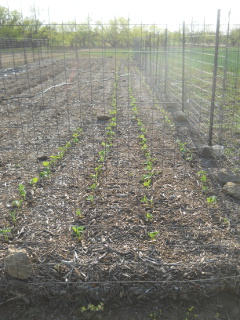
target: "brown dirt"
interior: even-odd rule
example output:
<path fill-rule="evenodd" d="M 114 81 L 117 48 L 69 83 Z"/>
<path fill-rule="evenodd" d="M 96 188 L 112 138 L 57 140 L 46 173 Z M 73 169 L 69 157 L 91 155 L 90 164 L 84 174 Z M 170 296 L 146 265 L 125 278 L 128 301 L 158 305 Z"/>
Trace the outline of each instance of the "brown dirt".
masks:
<path fill-rule="evenodd" d="M 2 228 L 12 228 L 7 238 L 2 234 L 0 251 L 1 267 L 2 303 L 20 294 L 25 301 L 30 303 L 55 296 L 64 297 L 67 304 L 72 305 L 74 297 L 80 297 L 81 303 L 102 302 L 121 309 L 122 315 L 129 312 L 131 319 L 147 319 L 149 310 L 160 307 L 171 320 L 180 311 L 183 318 L 192 302 L 200 310 L 196 302 L 207 296 L 212 296 L 227 291 L 231 294 L 239 294 L 239 237 L 234 228 L 225 223 L 224 198 L 209 178 L 209 193 L 204 195 L 197 172 L 204 169 L 200 158 L 190 137 L 187 122 L 179 127 L 170 113 L 163 108 L 137 67 L 128 59 L 98 58 L 75 60 L 46 60 L 31 64 L 15 74 L 4 76 L 2 80 L 0 112 L 1 116 L 1 153 L 0 164 L 1 186 L 0 207 L 2 214 L 0 222 Z M 34 274 L 26 281 L 14 280 L 4 273 L 3 259 L 9 244 L 26 248 L 34 264 Z M 51 178 L 39 180 L 35 188 L 29 185 L 30 179 L 36 177 L 43 168 L 41 158 L 44 154 L 48 159 L 59 152 L 58 148 L 63 146 L 72 139 L 72 134 L 78 126 L 82 129 L 79 142 L 72 145 L 63 158 L 51 167 Z M 111 147 L 103 163 L 99 162 L 99 153 L 104 149 L 102 143 L 107 143 L 107 133 L 111 120 L 98 120 L 98 115 L 108 115 L 114 108 L 113 98 L 117 103 L 116 125 Z M 152 182 L 148 188 L 143 186 L 142 176 L 150 172 L 146 170 L 146 151 L 142 150 L 140 120 L 146 130 L 147 150 L 153 159 Z M 19 183 L 26 185 L 27 196 L 20 210 L 12 208 L 12 201 L 19 199 L 18 188 Z M 194 158 L 188 161 L 176 142 L 176 138 L 187 142 Z M 90 189 L 95 168 L 102 163 L 102 168 L 95 191 Z M 72 225 L 84 226 L 84 234 L 81 240 L 73 237 Z M 217 194 L 218 202 L 210 205 L 206 201 L 206 196 Z M 217 298 L 212 298 L 213 313 L 218 313 Z M 9 211 L 17 211 L 17 221 L 13 224 Z M 74 319 L 75 306 L 72 311 L 65 314 L 66 319 Z M 143 313 L 138 312 L 140 306 L 138 301 L 143 301 L 146 307 Z M 132 109 L 133 97 L 138 110 L 136 118 Z M 148 233 L 157 231 L 156 238 L 151 240 Z M 81 210 L 81 218 L 76 215 L 76 208 Z M 237 221 L 235 215 L 231 220 L 233 226 Z M 116 311 L 106 308 L 109 315 Z M 144 196 L 153 201 L 143 202 Z M 62 319 L 59 315 L 48 319 Z M 146 214 L 152 215 L 152 219 L 146 219 Z M 92 194 L 94 202 L 87 200 Z M 224 299 L 219 298 L 221 307 Z"/>

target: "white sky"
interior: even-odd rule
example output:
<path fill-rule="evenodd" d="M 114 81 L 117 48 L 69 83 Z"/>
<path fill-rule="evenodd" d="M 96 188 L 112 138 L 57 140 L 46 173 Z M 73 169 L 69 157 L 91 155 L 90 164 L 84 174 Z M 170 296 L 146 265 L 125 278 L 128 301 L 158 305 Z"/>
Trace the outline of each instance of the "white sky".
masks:
<path fill-rule="evenodd" d="M 240 24 L 240 0 L 160 0 L 1 0 L 1 6 L 7 7 L 11 10 L 16 9 L 21 11 L 24 17 L 29 15 L 29 9 L 34 6 L 39 10 L 40 20 L 44 20 L 46 23 L 51 22 L 63 22 L 76 21 L 78 23 L 86 21 L 88 14 L 92 19 L 93 24 L 96 20 L 100 20 L 106 23 L 111 19 L 115 17 L 119 17 L 130 18 L 130 23 L 160 24 L 169 25 L 178 24 L 184 21 L 188 24 L 192 22 L 203 24 L 205 19 L 205 24 L 216 24 L 217 10 L 221 8 L 221 24 L 227 24 L 229 11 L 231 10 L 230 24 Z"/>

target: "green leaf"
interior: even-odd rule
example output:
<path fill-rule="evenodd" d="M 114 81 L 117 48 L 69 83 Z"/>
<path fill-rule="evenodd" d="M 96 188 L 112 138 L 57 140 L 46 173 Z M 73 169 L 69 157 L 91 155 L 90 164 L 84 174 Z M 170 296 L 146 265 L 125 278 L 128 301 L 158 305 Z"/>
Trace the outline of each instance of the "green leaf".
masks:
<path fill-rule="evenodd" d="M 151 220 L 153 217 L 153 215 L 152 214 L 147 212 L 146 214 L 146 218 L 147 220 Z"/>
<path fill-rule="evenodd" d="M 217 199 L 216 196 L 209 196 L 211 197 L 207 197 L 207 203 L 211 203 L 209 204 L 213 203 L 216 203 Z"/>
<path fill-rule="evenodd" d="M 156 236 L 159 232 L 160 231 L 157 231 L 153 232 L 148 232 L 149 237 L 153 240 L 157 237 Z"/>

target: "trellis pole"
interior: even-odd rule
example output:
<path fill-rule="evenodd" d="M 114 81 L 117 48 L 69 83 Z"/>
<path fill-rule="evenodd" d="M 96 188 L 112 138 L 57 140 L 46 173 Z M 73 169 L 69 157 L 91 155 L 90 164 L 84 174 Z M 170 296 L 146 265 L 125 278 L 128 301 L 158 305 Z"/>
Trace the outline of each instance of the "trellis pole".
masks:
<path fill-rule="evenodd" d="M 213 129 L 214 112 L 215 104 L 216 88 L 217 78 L 218 58 L 219 43 L 220 25 L 220 9 L 218 9 L 217 18 L 216 36 L 215 45 L 214 65 L 213 77 L 212 84 L 212 90 L 211 105 L 210 116 L 209 135 L 209 139 L 208 143 L 210 147 L 212 145 Z"/>

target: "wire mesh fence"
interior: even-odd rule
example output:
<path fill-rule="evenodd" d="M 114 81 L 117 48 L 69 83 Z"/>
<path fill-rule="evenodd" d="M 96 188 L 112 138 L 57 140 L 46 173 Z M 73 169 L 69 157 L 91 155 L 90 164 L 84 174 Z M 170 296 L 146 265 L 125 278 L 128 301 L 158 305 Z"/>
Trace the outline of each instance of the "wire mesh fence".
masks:
<path fill-rule="evenodd" d="M 211 26 L 182 25 L 177 31 L 168 30 L 165 26 L 133 25 L 124 24 L 114 33 L 111 25 L 60 25 L 54 34 L 51 24 L 46 26 L 56 37 L 47 41 L 47 46 L 39 41 L 37 47 L 7 48 L 1 51 L 1 92 L 0 101 L 1 123 L 0 173 L 1 177 L 0 216 L 2 294 L 8 299 L 15 284 L 23 295 L 63 294 L 85 292 L 93 300 L 128 299 L 158 296 L 185 297 L 219 291 L 225 288 L 239 293 L 239 201 L 222 194 L 222 186 L 212 173 L 224 166 L 238 167 L 238 46 L 230 46 L 230 28 L 221 34 L 222 42 L 215 46 L 216 33 Z M 197 151 L 204 144 L 221 144 L 225 154 L 206 159 Z M 11 278 L 23 279 L 22 286 Z M 234 204 L 234 210 L 228 210 L 228 203 Z M 212 94 L 216 79 L 216 95 Z M 213 62 L 218 50 L 217 64 Z"/>
<path fill-rule="evenodd" d="M 239 151 L 238 138 L 238 116 L 237 107 L 238 103 L 235 98 L 238 94 L 239 62 L 238 54 L 239 50 L 238 44 L 232 45 L 232 30 L 238 30 L 237 26 L 232 27 L 219 24 L 218 30 L 220 39 L 217 44 L 215 42 L 216 38 L 215 25 L 186 25 L 184 23 L 174 37 L 171 31 L 162 29 L 150 39 L 144 41 L 141 39 L 135 43 L 135 51 L 141 50 L 135 56 L 148 78 L 152 86 L 156 92 L 164 93 L 164 101 L 169 104 L 173 103 L 177 105 L 179 110 L 184 111 L 194 129 L 198 132 L 199 136 L 197 144 L 201 141 L 202 144 L 215 145 L 222 145 L 225 149 L 223 161 L 227 159 L 230 166 L 238 172 L 239 161 L 238 156 Z"/>

